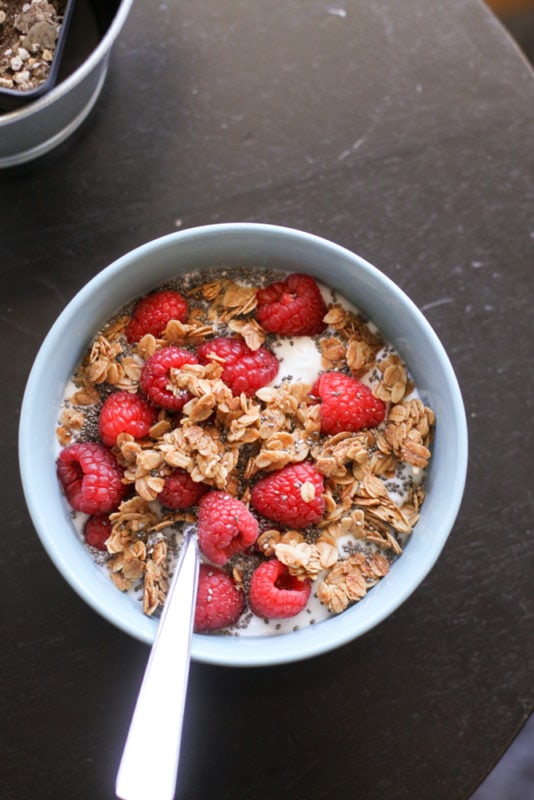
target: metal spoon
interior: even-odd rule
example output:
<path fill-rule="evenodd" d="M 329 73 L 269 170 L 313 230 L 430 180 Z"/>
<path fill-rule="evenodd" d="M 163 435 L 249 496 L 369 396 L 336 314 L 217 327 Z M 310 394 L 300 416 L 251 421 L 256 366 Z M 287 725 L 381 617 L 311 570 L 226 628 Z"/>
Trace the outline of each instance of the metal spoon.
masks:
<path fill-rule="evenodd" d="M 122 800 L 174 800 L 190 659 L 190 648 L 199 570 L 199 553 L 195 528 L 191 526 L 185 532 L 179 562 L 174 573 L 145 672 L 124 749 L 116 781 L 116 796 Z"/>

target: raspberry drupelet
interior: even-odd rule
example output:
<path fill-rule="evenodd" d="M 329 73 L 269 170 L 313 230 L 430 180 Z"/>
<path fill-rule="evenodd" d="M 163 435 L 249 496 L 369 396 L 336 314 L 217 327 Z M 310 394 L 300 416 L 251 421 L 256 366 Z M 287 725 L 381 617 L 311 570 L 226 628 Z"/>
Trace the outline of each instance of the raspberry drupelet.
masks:
<path fill-rule="evenodd" d="M 157 338 L 161 336 L 169 321 L 174 320 L 185 322 L 188 314 L 188 303 L 182 295 L 175 291 L 161 290 L 148 295 L 141 299 L 136 306 L 126 330 L 127 339 L 131 343 L 135 343 L 148 333 Z"/>
<path fill-rule="evenodd" d="M 251 489 L 251 504 L 254 509 L 265 517 L 271 520 L 293 528 L 301 529 L 319 522 L 325 512 L 324 487 L 324 478 L 309 461 L 285 467 L 262 478 Z"/>
<path fill-rule="evenodd" d="M 321 374 L 312 388 L 311 394 L 319 398 L 321 402 L 320 412 L 321 416 L 321 433 L 331 435 L 347 431 L 352 432 L 357 432 L 365 428 L 372 428 L 377 426 L 383 421 L 386 411 L 386 406 L 383 401 L 375 397 L 367 386 L 351 376 L 340 372 L 331 371 Z"/>
<path fill-rule="evenodd" d="M 298 273 L 292 273 L 284 280 L 273 283 L 258 291 L 256 312 L 258 320 L 265 331 L 283 335 L 312 335 L 320 333 L 327 327 L 323 320 L 327 312 L 327 308 L 316 281 L 309 275 Z"/>
<path fill-rule="evenodd" d="M 245 601 L 243 593 L 239 591 L 229 575 L 220 568 L 202 564 L 200 568 L 194 622 L 194 629 L 198 632 L 219 630 L 235 623 L 243 611 Z"/>
<path fill-rule="evenodd" d="M 256 541 L 259 532 L 257 520 L 244 503 L 226 492 L 214 490 L 207 494 L 199 501 L 198 526 L 198 533 L 199 545 L 202 552 L 211 562 L 222 566 L 235 554 L 244 551 Z"/>
<path fill-rule="evenodd" d="M 238 395 L 243 392 L 246 396 L 252 396 L 256 391 L 269 383 L 276 377 L 279 369 L 279 363 L 275 355 L 267 347 L 261 347 L 256 350 L 252 350 L 243 339 L 236 337 L 218 337 L 211 341 L 203 344 L 197 349 L 197 355 L 200 363 L 205 364 L 214 359 L 223 363 L 222 381 L 228 385 L 234 395 Z"/>
<path fill-rule="evenodd" d="M 293 617 L 305 608 L 311 592 L 311 580 L 303 580 L 291 575 L 287 567 L 274 558 L 259 565 L 254 572 L 252 576 L 249 594 L 249 602 L 250 608 L 257 616 L 274 619 L 280 619 Z"/>
<path fill-rule="evenodd" d="M 57 463 L 57 473 L 67 499 L 74 510 L 91 515 L 108 513 L 117 508 L 126 495 L 127 488 L 122 482 L 123 473 L 112 452 L 103 445 L 95 442 L 77 442 L 66 447 L 60 452 Z"/>
<path fill-rule="evenodd" d="M 157 417 L 157 412 L 150 404 L 139 395 L 124 391 L 118 391 L 109 395 L 103 403 L 99 418 L 99 435 L 104 445 L 111 448 L 116 444 L 118 436 L 122 433 L 127 433 L 136 438 L 142 438 L 147 436 Z"/>
<path fill-rule="evenodd" d="M 179 370 L 184 364 L 193 364 L 198 363 L 196 356 L 190 351 L 173 346 L 168 346 L 156 351 L 145 363 L 141 372 L 140 385 L 143 392 L 150 402 L 159 407 L 174 411 L 180 410 L 192 396 L 185 390 L 181 390 L 174 393 L 168 387 L 171 369 Z"/>
<path fill-rule="evenodd" d="M 83 534 L 86 541 L 89 545 L 101 551 L 107 551 L 106 542 L 110 536 L 112 531 L 112 526 L 107 514 L 92 514 L 86 521 L 83 528 Z"/>
<path fill-rule="evenodd" d="M 189 473 L 182 469 L 176 468 L 165 478 L 163 490 L 159 493 L 158 498 L 159 502 L 165 507 L 173 509 L 187 509 L 196 506 L 203 495 L 207 492 L 209 488 L 207 484 L 193 481 Z"/>

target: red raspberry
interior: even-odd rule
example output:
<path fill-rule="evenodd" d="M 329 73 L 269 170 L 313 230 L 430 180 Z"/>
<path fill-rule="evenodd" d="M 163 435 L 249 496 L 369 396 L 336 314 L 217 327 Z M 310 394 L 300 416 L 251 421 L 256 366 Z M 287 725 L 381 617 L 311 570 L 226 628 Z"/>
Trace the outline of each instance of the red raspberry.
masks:
<path fill-rule="evenodd" d="M 258 616 L 277 619 L 293 617 L 305 608 L 311 592 L 311 582 L 307 580 L 301 580 L 290 574 L 288 568 L 276 559 L 270 559 L 257 567 L 252 576 L 249 595 L 249 603 L 251 611 Z"/>
<path fill-rule="evenodd" d="M 327 327 L 323 321 L 327 308 L 317 284 L 312 277 L 304 274 L 295 273 L 288 276 L 285 280 L 273 283 L 257 292 L 257 306 L 256 311 L 258 320 L 265 331 L 285 335 L 312 335 L 320 333 Z"/>
<path fill-rule="evenodd" d="M 208 486 L 201 482 L 195 482 L 187 471 L 180 469 L 176 469 L 165 478 L 163 490 L 159 493 L 158 498 L 161 504 L 169 508 L 176 509 L 183 509 L 190 508 L 197 505 L 200 499 L 207 490 Z"/>
<path fill-rule="evenodd" d="M 156 351 L 145 363 L 141 372 L 140 385 L 142 390 L 149 400 L 157 406 L 172 410 L 180 410 L 192 396 L 185 390 L 180 390 L 176 395 L 167 388 L 170 380 L 169 374 L 170 368 L 179 369 L 185 364 L 198 363 L 194 354 L 186 350 L 173 346 L 169 346 Z"/>
<path fill-rule="evenodd" d="M 155 410 L 140 396 L 124 391 L 119 391 L 109 395 L 104 402 L 99 416 L 99 434 L 103 444 L 112 448 L 116 443 L 118 435 L 122 433 L 127 433 L 137 438 L 142 438 L 148 435 L 150 429 L 156 420 L 157 415 Z"/>
<path fill-rule="evenodd" d="M 311 391 L 312 395 L 319 397 L 321 401 L 321 433 L 331 435 L 347 431 L 356 432 L 366 428 L 372 428 L 378 426 L 385 418 L 386 406 L 384 402 L 378 398 L 374 397 L 370 389 L 352 376 L 337 372 L 326 372 L 319 376 Z"/>
<path fill-rule="evenodd" d="M 219 568 L 201 564 L 199 572 L 199 578 L 194 623 L 194 628 L 197 632 L 217 630 L 233 624 L 237 621 L 244 607 L 244 595 L 237 588 L 229 575 Z"/>
<path fill-rule="evenodd" d="M 108 513 L 117 508 L 126 493 L 126 487 L 122 482 L 122 472 L 112 452 L 99 443 L 92 442 L 68 444 L 60 453 L 57 464 L 57 473 L 68 501 L 73 509 L 90 515 Z"/>
<path fill-rule="evenodd" d="M 321 519 L 325 511 L 324 488 L 324 478 L 309 461 L 304 463 L 290 465 L 261 479 L 251 489 L 251 503 L 254 509 L 264 516 L 274 521 L 293 528 L 303 528 L 316 523 Z M 301 491 L 304 484 L 311 484 L 314 491 L 314 496 L 308 500 L 306 491 Z"/>
<path fill-rule="evenodd" d="M 242 502 L 228 493 L 214 490 L 205 495 L 199 502 L 198 525 L 199 546 L 204 555 L 215 564 L 223 565 L 235 554 L 244 551 L 255 542 L 259 532 L 257 520 Z"/>
<path fill-rule="evenodd" d="M 96 514 L 90 516 L 85 523 L 83 530 L 84 537 L 88 544 L 97 549 L 103 551 L 107 551 L 106 542 L 111 535 L 112 529 L 111 523 L 107 514 Z"/>
<path fill-rule="evenodd" d="M 218 360 L 224 360 L 222 379 L 230 388 L 235 396 L 243 392 L 248 396 L 252 396 L 259 389 L 274 379 L 279 369 L 279 362 L 273 353 L 263 346 L 254 351 L 248 347 L 244 340 L 236 337 L 229 338 L 219 337 L 212 341 L 204 343 L 198 348 L 197 353 L 200 363 L 207 364 L 214 356 Z"/>
<path fill-rule="evenodd" d="M 185 323 L 188 313 L 188 304 L 184 297 L 177 292 L 163 290 L 148 295 L 139 301 L 134 310 L 126 331 L 127 340 L 131 343 L 138 342 L 145 334 L 151 334 L 157 338 L 162 334 L 170 320 L 178 320 Z"/>

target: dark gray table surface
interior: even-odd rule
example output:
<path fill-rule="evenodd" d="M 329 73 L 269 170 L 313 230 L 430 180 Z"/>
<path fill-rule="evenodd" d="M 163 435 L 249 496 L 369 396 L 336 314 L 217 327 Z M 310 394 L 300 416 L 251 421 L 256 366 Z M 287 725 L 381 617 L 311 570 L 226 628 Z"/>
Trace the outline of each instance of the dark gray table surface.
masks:
<path fill-rule="evenodd" d="M 112 799 L 114 777 L 148 650 L 94 614 L 62 580 L 39 543 L 24 504 L 17 468 L 17 428 L 22 392 L 33 358 L 55 317 L 83 284 L 116 257 L 144 241 L 180 228 L 218 221 L 254 220 L 288 225 L 321 234 L 360 253 L 394 279 L 423 310 L 449 352 L 463 390 L 470 427 L 470 464 L 464 504 L 441 559 L 423 584 L 393 616 L 357 641 L 310 661 L 263 669 L 234 669 L 192 664 L 179 798 L 236 800 L 291 797 L 312 800 L 332 798 L 466 800 L 528 717 L 533 702 L 532 477 L 532 272 L 534 248 L 534 80 L 531 70 L 501 27 L 478 0 L 365 0 L 260 2 L 251 0 L 137 0 L 113 53 L 105 91 L 87 122 L 64 146 L 37 162 L 0 173 L 1 408 L 2 590 L 2 797 L 10 800 Z M 155 731 L 147 733 L 147 759 L 158 738 Z"/>

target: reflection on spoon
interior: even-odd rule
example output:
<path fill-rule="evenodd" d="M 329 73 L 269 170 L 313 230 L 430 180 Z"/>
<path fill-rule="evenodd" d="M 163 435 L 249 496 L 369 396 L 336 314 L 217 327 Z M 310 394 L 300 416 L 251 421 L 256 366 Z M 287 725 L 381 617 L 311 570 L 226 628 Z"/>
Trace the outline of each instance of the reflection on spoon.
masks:
<path fill-rule="evenodd" d="M 170 800 L 174 799 L 190 659 L 190 649 L 199 571 L 199 554 L 195 526 L 190 526 L 185 532 L 180 557 L 169 590 L 143 679 L 127 738 L 116 781 L 116 796 L 122 800 Z M 152 739 L 157 733 L 157 744 L 147 757 L 147 741 Z"/>

